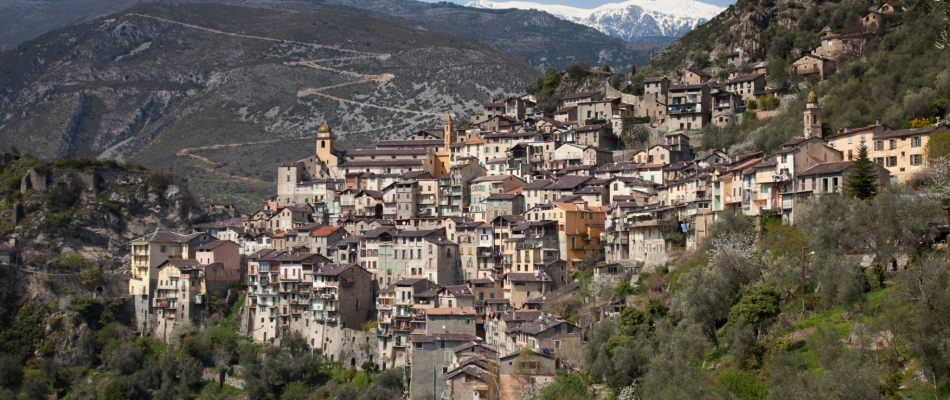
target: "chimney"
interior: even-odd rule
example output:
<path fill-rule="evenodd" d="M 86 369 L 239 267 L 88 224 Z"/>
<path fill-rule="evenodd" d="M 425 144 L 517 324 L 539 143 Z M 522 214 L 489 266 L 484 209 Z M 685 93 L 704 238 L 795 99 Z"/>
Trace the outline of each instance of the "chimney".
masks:
<path fill-rule="evenodd" d="M 876 119 L 876 121 L 875 125 L 877 126 L 881 126 L 882 124 L 882 123 L 881 119 Z"/>

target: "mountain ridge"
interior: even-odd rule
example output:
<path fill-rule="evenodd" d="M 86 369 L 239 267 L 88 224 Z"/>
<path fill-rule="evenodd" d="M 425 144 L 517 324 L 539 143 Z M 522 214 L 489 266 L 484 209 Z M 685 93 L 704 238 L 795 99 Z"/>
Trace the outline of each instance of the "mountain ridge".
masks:
<path fill-rule="evenodd" d="M 197 195 L 232 201 L 263 198 L 272 191 L 273 174 L 280 158 L 305 157 L 313 147 L 304 144 L 318 125 L 328 120 L 341 137 L 341 146 L 362 146 L 440 123 L 446 114 L 458 116 L 476 111 L 479 105 L 492 97 L 516 92 L 538 72 L 519 59 L 460 37 L 418 30 L 350 11 L 327 9 L 317 12 L 290 13 L 233 6 L 192 4 L 184 5 L 150 3 L 86 23 L 54 31 L 0 54 L 0 139 L 44 159 L 65 155 L 129 160 L 189 177 Z"/>
<path fill-rule="evenodd" d="M 584 60 L 597 64 L 607 63 L 624 68 L 634 65 L 643 65 L 670 41 L 665 39 L 647 40 L 641 43 L 631 43 L 602 33 L 589 27 L 560 19 L 540 11 L 506 10 L 500 11 L 465 7 L 450 3 L 429 3 L 409 0 L 175 0 L 184 4 L 227 4 L 291 12 L 314 12 L 326 9 L 341 9 L 347 11 L 365 13 L 413 28 L 461 36 L 518 57 L 532 65 L 541 69 L 551 66 L 560 69 L 574 62 Z M 0 4 L 0 49 L 10 49 L 45 32 L 119 12 L 139 3 L 133 0 L 72 0 L 54 3 L 28 0 L 12 0 Z"/>
<path fill-rule="evenodd" d="M 546 12 L 563 19 L 594 28 L 609 35 L 629 41 L 637 41 L 654 37 L 663 37 L 672 38 L 679 37 L 721 13 L 725 8 L 707 4 L 696 0 L 671 0 L 660 2 L 652 0 L 628 0 L 621 3 L 610 3 L 589 9 L 560 5 L 554 5 L 517 1 L 474 0 L 465 5 L 469 7 L 500 10 L 507 9 L 534 10 Z"/>

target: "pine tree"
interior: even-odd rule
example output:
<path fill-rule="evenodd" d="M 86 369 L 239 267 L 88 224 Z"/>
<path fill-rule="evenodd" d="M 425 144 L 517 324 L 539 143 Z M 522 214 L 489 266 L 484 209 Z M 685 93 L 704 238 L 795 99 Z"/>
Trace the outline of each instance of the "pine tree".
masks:
<path fill-rule="evenodd" d="M 858 156 L 853 165 L 845 183 L 845 193 L 850 196 L 857 197 L 858 199 L 865 200 L 872 198 L 877 194 L 877 166 L 869 159 L 867 147 L 862 140 L 858 150 Z"/>

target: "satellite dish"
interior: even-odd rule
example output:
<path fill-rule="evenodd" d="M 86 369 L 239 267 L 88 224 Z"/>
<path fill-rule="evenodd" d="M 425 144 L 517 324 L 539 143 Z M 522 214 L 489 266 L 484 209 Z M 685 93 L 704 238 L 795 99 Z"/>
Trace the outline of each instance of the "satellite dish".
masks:
<path fill-rule="evenodd" d="M 772 177 L 775 182 L 781 182 L 782 178 L 782 176 L 776 175 Z"/>
<path fill-rule="evenodd" d="M 731 196 L 726 196 L 726 201 L 731 201 L 731 199 L 732 201 Z"/>

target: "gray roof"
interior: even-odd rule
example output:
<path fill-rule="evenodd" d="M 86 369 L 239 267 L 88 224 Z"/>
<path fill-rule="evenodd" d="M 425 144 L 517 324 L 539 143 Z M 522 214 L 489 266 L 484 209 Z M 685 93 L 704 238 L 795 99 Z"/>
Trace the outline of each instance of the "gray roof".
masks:
<path fill-rule="evenodd" d="M 533 181 L 522 187 L 523 190 L 534 189 L 541 189 L 546 187 L 552 183 L 552 180 L 537 179 Z"/>
<path fill-rule="evenodd" d="M 816 175 L 836 173 L 839 173 L 849 168 L 854 165 L 854 161 L 843 161 L 839 162 L 831 162 L 818 164 L 798 174 L 801 176 Z"/>
<path fill-rule="evenodd" d="M 487 197 L 487 200 L 511 200 L 516 198 L 521 195 L 519 194 L 498 193 L 494 193 Z"/>
<path fill-rule="evenodd" d="M 437 140 L 386 140 L 377 142 L 376 145 L 377 149 L 386 147 L 407 148 L 426 148 L 444 145 L 442 138 Z"/>
<path fill-rule="evenodd" d="M 746 75 L 737 77 L 725 83 L 727 84 L 740 83 L 755 81 L 760 78 L 764 78 L 766 74 L 754 74 L 750 75 Z"/>
<path fill-rule="evenodd" d="M 313 274 L 323 276 L 333 276 L 338 275 L 343 272 L 350 268 L 357 267 L 359 266 L 355 264 L 332 264 L 325 266 L 321 267 Z"/>
<path fill-rule="evenodd" d="M 564 100 L 576 99 L 580 99 L 590 97 L 592 97 L 600 94 L 600 92 L 575 92 L 577 93 L 572 93 L 565 96 L 564 95 Z"/>
<path fill-rule="evenodd" d="M 138 240 L 139 241 L 166 243 L 186 243 L 203 234 L 199 233 L 184 235 L 172 232 L 164 231 L 157 231 Z"/>
<path fill-rule="evenodd" d="M 566 175 L 559 178 L 549 186 L 545 187 L 545 189 L 557 190 L 572 189 L 583 184 L 593 178 L 589 176 Z"/>
<path fill-rule="evenodd" d="M 931 133 L 937 129 L 947 126 L 945 125 L 939 124 L 925 127 L 899 130 L 886 130 L 881 134 L 872 136 L 875 139 L 887 139 L 908 136 L 923 135 Z"/>
<path fill-rule="evenodd" d="M 509 273 L 505 275 L 508 280 L 522 282 L 548 282 L 553 281 L 548 274 L 544 272 L 540 272 L 538 273 Z"/>
<path fill-rule="evenodd" d="M 480 342 L 483 340 L 477 336 L 465 333 L 435 333 L 437 334 L 425 335 L 411 335 L 410 338 L 411 342 L 416 343 L 443 341 L 466 342 Z"/>

